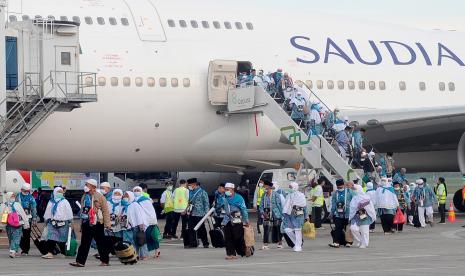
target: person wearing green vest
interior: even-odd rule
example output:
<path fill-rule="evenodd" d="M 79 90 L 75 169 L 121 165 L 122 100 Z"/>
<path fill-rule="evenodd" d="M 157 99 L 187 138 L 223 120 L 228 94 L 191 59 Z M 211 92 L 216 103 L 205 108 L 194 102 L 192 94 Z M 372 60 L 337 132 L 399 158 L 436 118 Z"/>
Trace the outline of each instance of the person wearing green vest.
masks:
<path fill-rule="evenodd" d="M 437 185 L 435 189 L 436 197 L 437 195 L 439 205 L 438 208 L 441 218 L 439 224 L 445 224 L 446 203 L 447 195 L 447 188 L 445 183 L 445 179 L 441 176 L 438 181 Z"/>
<path fill-rule="evenodd" d="M 265 180 L 261 179 L 256 187 L 254 194 L 253 203 L 257 211 L 257 217 L 258 215 L 257 222 L 257 230 L 258 234 L 261 234 L 261 229 L 263 226 L 263 218 L 259 207 L 264 194 L 265 194 L 264 181 Z"/>
<path fill-rule="evenodd" d="M 173 232 L 172 230 L 174 222 L 174 206 L 173 185 L 171 181 L 165 183 L 166 189 L 162 194 L 160 200 L 161 206 L 163 209 L 162 213 L 165 215 L 165 224 L 163 236 L 164 239 L 169 239 L 173 238 L 174 239 L 178 237 L 172 236 Z"/>
<path fill-rule="evenodd" d="M 176 232 L 180 218 L 182 225 L 181 235 L 181 239 L 183 238 L 183 234 L 187 228 L 187 223 L 188 217 L 186 211 L 188 205 L 189 197 L 189 191 L 187 188 L 187 180 L 181 179 L 179 183 L 179 187 L 174 190 L 174 213 L 175 217 L 172 228 L 174 231 L 173 235 L 176 236 Z"/>
<path fill-rule="evenodd" d="M 312 208 L 312 216 L 314 224 L 315 224 L 315 228 L 320 229 L 322 229 L 321 222 L 323 206 L 323 204 L 325 204 L 322 185 L 323 186 L 325 184 L 325 180 L 323 178 L 319 178 L 321 179 L 318 179 L 316 185 L 313 186 L 310 192 L 311 197 L 310 200 Z"/>

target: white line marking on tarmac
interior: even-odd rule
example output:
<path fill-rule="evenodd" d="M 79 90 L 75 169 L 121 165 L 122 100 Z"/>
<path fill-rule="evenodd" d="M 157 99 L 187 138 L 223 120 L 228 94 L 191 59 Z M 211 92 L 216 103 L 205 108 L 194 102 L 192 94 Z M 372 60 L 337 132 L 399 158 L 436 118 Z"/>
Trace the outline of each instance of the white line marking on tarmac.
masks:
<path fill-rule="evenodd" d="M 143 266 L 138 265 L 137 267 L 143 270 L 138 272 L 168 270 L 187 269 L 210 268 L 220 268 L 254 266 L 259 266 L 280 265 L 320 263 L 326 263 L 360 261 L 360 258 L 342 258 L 344 259 L 316 260 L 294 261 L 262 262 L 234 263 L 212 265 L 203 265 L 181 266 L 150 267 L 145 266 L 149 263 L 142 263 Z M 45 272 L 36 272 L 32 273 L 26 272 L 14 274 L 8 274 L 0 273 L 0 275 L 9 276 L 22 276 L 39 275 L 70 274 L 109 273 L 134 272 L 134 267 L 130 266 L 131 267 L 119 267 L 119 269 L 111 269 L 85 270 L 79 270 L 75 268 L 71 269 L 71 267 L 65 271 Z M 436 257 L 440 255 L 411 255 L 407 256 L 391 256 L 371 258 L 364 258 L 364 261 L 369 261 L 403 259 L 415 258 Z"/>
<path fill-rule="evenodd" d="M 429 270 L 453 269 L 458 269 L 465 268 L 465 266 L 446 266 L 444 267 L 433 267 L 427 268 L 423 267 L 409 268 L 387 269 L 378 270 L 369 270 L 349 271 L 342 271 L 322 272 L 317 273 L 320 275 L 349 274 L 371 273 L 388 272 L 410 271 Z"/>
<path fill-rule="evenodd" d="M 450 231 L 446 231 L 441 233 L 441 236 L 443 236 L 450 239 L 465 239 L 465 237 L 459 236 L 457 234 L 465 231 L 464 229 L 460 229 L 458 230 Z"/>

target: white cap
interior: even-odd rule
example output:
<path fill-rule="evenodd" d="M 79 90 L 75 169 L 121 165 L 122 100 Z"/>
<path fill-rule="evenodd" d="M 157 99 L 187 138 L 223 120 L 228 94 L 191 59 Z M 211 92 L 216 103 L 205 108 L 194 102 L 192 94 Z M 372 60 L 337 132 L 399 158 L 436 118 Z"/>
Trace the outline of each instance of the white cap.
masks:
<path fill-rule="evenodd" d="M 424 183 L 425 182 L 421 179 L 417 179 L 416 181 L 416 185 L 417 183 L 419 185 Z"/>
<path fill-rule="evenodd" d="M 225 186 L 225 188 L 230 188 L 234 189 L 235 188 L 235 184 L 231 183 L 226 183 Z"/>
<path fill-rule="evenodd" d="M 348 121 L 349 120 L 348 116 L 345 116 L 343 117 L 344 121 Z"/>
<path fill-rule="evenodd" d="M 110 183 L 106 182 L 102 182 L 104 183 L 101 183 L 100 188 L 107 187 L 107 188 L 111 188 L 111 187 Z"/>
<path fill-rule="evenodd" d="M 31 189 L 31 185 L 28 183 L 24 183 L 21 188 L 23 190 L 30 191 Z"/>
<path fill-rule="evenodd" d="M 86 184 L 89 184 L 95 187 L 97 187 L 97 181 L 94 179 L 88 179 L 87 181 L 86 179 Z"/>

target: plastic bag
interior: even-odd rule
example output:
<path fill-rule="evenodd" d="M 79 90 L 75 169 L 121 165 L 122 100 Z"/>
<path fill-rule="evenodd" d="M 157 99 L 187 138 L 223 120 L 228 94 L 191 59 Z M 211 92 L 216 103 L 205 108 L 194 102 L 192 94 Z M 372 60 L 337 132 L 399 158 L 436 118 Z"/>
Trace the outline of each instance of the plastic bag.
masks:
<path fill-rule="evenodd" d="M 252 247 L 255 245 L 255 241 L 253 227 L 249 226 L 248 227 L 244 226 L 244 238 L 246 247 Z"/>
<path fill-rule="evenodd" d="M 400 208 L 398 208 L 393 220 L 393 224 L 405 224 L 406 222 L 406 217 L 403 213 Z"/>
<path fill-rule="evenodd" d="M 302 228 L 302 232 L 303 236 L 311 239 L 315 239 L 316 237 L 316 231 L 314 223 L 311 223 L 307 221 L 308 222 L 305 222 Z"/>

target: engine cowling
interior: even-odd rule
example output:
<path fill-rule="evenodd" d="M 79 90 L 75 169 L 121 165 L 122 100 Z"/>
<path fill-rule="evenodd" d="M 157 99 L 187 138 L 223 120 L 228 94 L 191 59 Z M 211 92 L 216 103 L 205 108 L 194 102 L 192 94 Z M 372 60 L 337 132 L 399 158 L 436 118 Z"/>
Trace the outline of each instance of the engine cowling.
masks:
<path fill-rule="evenodd" d="M 457 151 L 457 155 L 459 167 L 462 174 L 465 178 L 465 134 L 464 132 L 459 142 Z M 462 204 L 462 199 L 463 201 L 462 194 L 462 189 L 461 189 L 454 194 L 454 198 L 453 200 L 455 208 L 463 212 L 465 212 L 465 205 Z"/>

